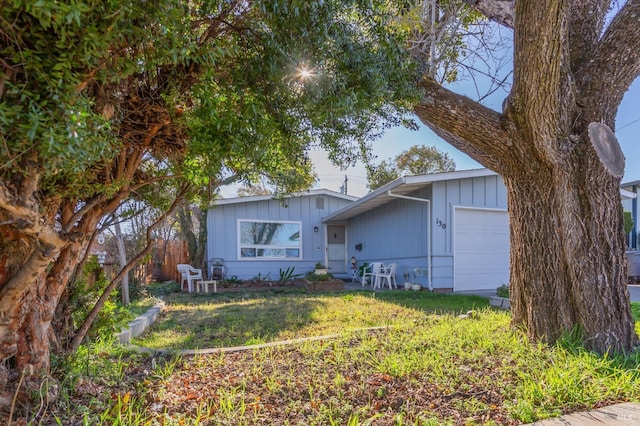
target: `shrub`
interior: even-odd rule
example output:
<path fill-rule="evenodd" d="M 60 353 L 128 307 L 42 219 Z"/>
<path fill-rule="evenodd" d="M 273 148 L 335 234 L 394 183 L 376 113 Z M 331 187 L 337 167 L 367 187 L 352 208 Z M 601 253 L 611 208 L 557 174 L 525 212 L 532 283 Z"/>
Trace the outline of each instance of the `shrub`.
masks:
<path fill-rule="evenodd" d="M 305 277 L 308 281 L 315 282 L 319 282 L 328 281 L 332 279 L 333 278 L 332 274 L 326 273 L 328 274 L 316 274 L 312 272 L 309 272 Z"/>
<path fill-rule="evenodd" d="M 69 287 L 69 308 L 74 329 L 79 328 L 106 288 L 110 284 L 95 256 L 91 256 L 83 266 L 82 272 Z M 129 311 L 121 306 L 119 302 L 119 296 L 115 291 L 108 298 L 92 324 L 87 336 L 89 340 L 94 340 L 99 337 L 113 334 L 134 317 Z"/>
<path fill-rule="evenodd" d="M 505 284 L 502 285 L 496 289 L 496 292 L 497 296 L 507 298 L 509 298 L 509 286 Z"/>

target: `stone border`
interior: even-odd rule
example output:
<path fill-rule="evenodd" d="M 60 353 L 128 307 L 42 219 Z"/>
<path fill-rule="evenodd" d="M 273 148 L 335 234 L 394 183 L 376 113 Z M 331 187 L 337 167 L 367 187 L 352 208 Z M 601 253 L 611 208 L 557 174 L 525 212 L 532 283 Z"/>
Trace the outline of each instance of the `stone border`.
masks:
<path fill-rule="evenodd" d="M 510 299 L 496 296 L 491 296 L 493 297 L 489 297 L 489 300 L 490 306 L 497 307 L 503 309 L 510 309 Z"/>
<path fill-rule="evenodd" d="M 128 343 L 131 339 L 136 337 L 143 333 L 157 318 L 159 314 L 165 306 L 164 301 L 159 301 L 157 304 L 128 324 L 128 328 L 124 328 L 121 332 L 115 334 L 117 340 L 122 344 Z"/>

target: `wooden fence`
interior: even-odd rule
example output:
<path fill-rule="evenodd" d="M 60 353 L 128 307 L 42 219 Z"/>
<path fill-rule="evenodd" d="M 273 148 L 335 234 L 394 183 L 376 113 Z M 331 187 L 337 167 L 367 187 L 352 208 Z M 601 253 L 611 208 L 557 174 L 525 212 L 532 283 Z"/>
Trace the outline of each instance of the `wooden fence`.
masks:
<path fill-rule="evenodd" d="M 173 240 L 165 241 L 157 239 L 154 251 L 154 255 L 150 262 L 146 265 L 146 275 L 145 279 L 149 281 L 152 279 L 160 281 L 173 280 L 180 282 L 180 276 L 177 270 L 177 265 L 183 263 L 190 263 L 189 258 L 187 244 L 185 241 Z"/>

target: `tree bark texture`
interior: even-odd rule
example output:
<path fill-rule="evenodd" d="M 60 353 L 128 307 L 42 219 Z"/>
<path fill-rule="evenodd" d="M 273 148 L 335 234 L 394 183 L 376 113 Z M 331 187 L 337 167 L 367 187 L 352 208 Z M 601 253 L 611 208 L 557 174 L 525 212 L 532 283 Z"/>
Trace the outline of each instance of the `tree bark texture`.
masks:
<path fill-rule="evenodd" d="M 56 331 L 60 331 L 59 324 L 52 324 L 54 314 L 76 268 L 85 257 L 100 219 L 115 210 L 126 196 L 145 181 L 136 180 L 114 192 L 110 197 L 97 194 L 85 202 L 74 200 L 63 200 L 54 195 L 44 197 L 40 194 L 36 196 L 36 186 L 30 184 L 30 180 L 38 179 L 36 172 L 30 179 L 16 180 L 14 184 L 0 183 L 0 252 L 5 254 L 0 257 L 0 317 L 0 387 L 7 389 L 16 384 L 20 375 L 27 372 L 30 377 L 24 383 L 38 389 L 41 379 L 49 377 L 51 341 L 57 342 Z M 133 176 L 144 156 L 130 153 L 124 163 L 115 160 L 113 164 L 114 176 Z M 19 393 L 26 397 L 34 393 Z M 5 401 L 0 397 L 0 408 Z"/>
<path fill-rule="evenodd" d="M 512 90 L 504 104 L 502 113 L 492 111 L 427 79 L 423 81 L 426 96 L 414 110 L 421 120 L 451 144 L 503 176 L 507 190 L 511 233 L 510 296 L 514 324 L 524 327 L 531 339 L 552 343 L 565 333 L 578 328 L 582 333 L 585 347 L 600 353 L 631 350 L 639 343 L 630 311 L 620 189 L 622 159 L 613 131 L 616 113 L 624 92 L 640 72 L 640 0 L 628 1 L 604 31 L 604 19 L 610 3 L 596 0 L 591 2 L 546 0 L 537 2 L 520 1 L 511 3 L 514 20 L 514 78 Z M 505 1 L 482 0 L 476 3 L 494 12 L 504 9 Z"/>

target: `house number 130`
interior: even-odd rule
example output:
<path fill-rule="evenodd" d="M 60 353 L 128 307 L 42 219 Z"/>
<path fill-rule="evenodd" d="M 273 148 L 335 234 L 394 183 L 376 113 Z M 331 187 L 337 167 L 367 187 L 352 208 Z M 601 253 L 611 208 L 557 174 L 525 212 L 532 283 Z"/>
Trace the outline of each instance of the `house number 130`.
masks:
<path fill-rule="evenodd" d="M 446 229 L 446 223 L 442 222 L 438 217 L 436 220 L 436 224 L 442 228 L 442 229 Z"/>

